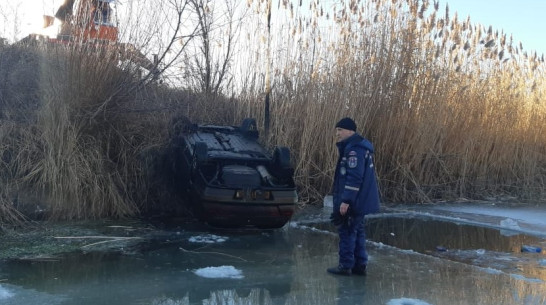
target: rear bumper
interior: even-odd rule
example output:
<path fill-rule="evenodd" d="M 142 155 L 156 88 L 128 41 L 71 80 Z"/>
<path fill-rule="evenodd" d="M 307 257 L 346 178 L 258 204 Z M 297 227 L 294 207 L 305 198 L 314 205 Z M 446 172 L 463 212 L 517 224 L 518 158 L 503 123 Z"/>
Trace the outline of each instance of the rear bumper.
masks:
<path fill-rule="evenodd" d="M 224 227 L 246 227 L 248 226 L 260 228 L 279 228 L 285 225 L 291 218 L 294 212 L 295 205 L 247 205 L 213 202 L 202 202 L 202 220 L 213 226 Z"/>
<path fill-rule="evenodd" d="M 294 213 L 298 198 L 295 190 L 276 190 L 272 191 L 274 200 L 253 199 L 234 199 L 233 195 L 236 190 L 211 188 L 207 187 L 202 195 L 195 198 L 196 211 L 200 219 L 208 223 L 213 226 L 222 227 L 229 227 L 233 228 L 238 227 L 277 228 L 284 226 L 291 218 Z"/>

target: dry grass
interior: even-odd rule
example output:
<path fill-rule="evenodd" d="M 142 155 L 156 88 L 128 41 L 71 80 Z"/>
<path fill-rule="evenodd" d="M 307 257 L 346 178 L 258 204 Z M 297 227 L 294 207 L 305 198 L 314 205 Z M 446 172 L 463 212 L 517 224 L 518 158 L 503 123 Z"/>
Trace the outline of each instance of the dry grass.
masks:
<path fill-rule="evenodd" d="M 158 183 L 149 179 L 150 169 L 143 161 L 150 158 L 150 153 L 165 143 L 167 138 L 168 123 L 174 114 L 215 121 L 219 112 L 210 110 L 211 103 L 199 103 L 205 108 L 200 117 L 193 113 L 191 104 L 200 102 L 193 96 L 154 85 L 143 87 L 134 71 L 119 69 L 114 57 L 106 53 L 65 47 L 39 45 L 35 46 L 13 46 L 0 50 L 6 62 L 18 64 L 3 65 L 3 75 L 8 78 L 5 87 L 7 94 L 2 96 L 2 114 L 0 128 L 2 162 L 0 214 L 0 223 L 9 223 L 23 218 L 18 211 L 22 211 L 27 215 L 35 215 L 34 203 L 45 211 L 44 215 L 51 219 L 69 219 L 119 217 L 135 215 L 148 208 L 147 204 L 158 198 L 150 198 L 151 189 Z M 33 99 L 19 95 L 32 94 Z M 22 58 L 21 54 L 26 54 L 28 58 Z"/>
<path fill-rule="evenodd" d="M 320 2 L 312 2 L 310 17 L 296 17 L 293 23 L 294 29 L 272 37 L 276 44 L 285 47 L 272 51 L 273 65 L 273 133 L 269 143 L 288 145 L 296 155 L 298 183 L 304 200 L 315 201 L 329 191 L 335 159 L 333 124 L 343 116 L 350 116 L 356 119 L 360 132 L 375 143 L 377 168 L 383 200 L 389 202 L 426 202 L 464 198 L 480 199 L 498 196 L 513 196 L 520 200 L 544 200 L 546 165 L 546 126 L 543 122 L 546 115 L 546 70 L 543 58 L 534 54 L 530 56 L 501 33 L 472 24 L 440 11 L 439 5 L 429 8 L 429 1 L 379 1 L 337 1 L 337 13 L 324 16 Z M 265 86 L 255 77 L 253 84 L 245 86 L 246 106 L 255 117 L 262 116 L 260 89 Z M 252 69 L 258 74 L 266 71 L 259 66 L 264 57 L 259 57 Z M 325 22 L 325 16 L 336 21 L 336 27 L 316 26 Z"/>
<path fill-rule="evenodd" d="M 440 12 L 439 6 L 430 7 L 423 1 L 404 0 L 392 1 L 339 2 L 335 13 L 326 13 L 319 2 L 312 2 L 311 16 L 297 14 L 298 6 L 285 2 L 295 17 L 288 26 L 271 35 L 271 53 L 264 52 L 265 31 L 252 34 L 239 56 L 245 63 L 230 99 L 169 89 L 157 84 L 142 86 L 132 68 L 118 67 L 113 56 L 83 50 L 59 48 L 43 50 L 18 46 L 0 47 L 0 103 L 1 107 L 0 122 L 0 223 L 23 219 L 19 211 L 29 212 L 37 201 L 54 218 L 82 218 L 121 217 L 137 214 L 156 204 L 165 193 L 154 158 L 168 140 L 169 125 L 173 118 L 182 117 L 201 123 L 238 124 L 245 117 L 262 118 L 266 70 L 270 72 L 272 101 L 270 136 L 263 141 L 267 146 L 283 145 L 291 149 L 302 202 L 314 202 L 330 191 L 336 154 L 332 127 L 340 117 L 351 116 L 356 120 L 360 132 L 375 144 L 377 169 L 383 202 L 425 202 L 463 198 L 479 199 L 497 196 L 510 196 L 522 200 L 544 201 L 546 190 L 546 70 L 543 57 L 527 53 L 503 34 Z M 272 62 L 269 68 L 263 63 L 268 57 Z M 325 20 L 336 21 L 324 27 Z"/>

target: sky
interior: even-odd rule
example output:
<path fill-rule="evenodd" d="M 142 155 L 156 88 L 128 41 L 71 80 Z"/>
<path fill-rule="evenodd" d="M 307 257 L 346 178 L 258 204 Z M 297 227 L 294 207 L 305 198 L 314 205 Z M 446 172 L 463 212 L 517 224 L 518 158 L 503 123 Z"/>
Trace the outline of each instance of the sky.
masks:
<path fill-rule="evenodd" d="M 522 43 L 524 50 L 530 52 L 535 51 L 539 54 L 546 54 L 546 0 L 440 0 L 440 5 L 442 12 L 448 3 L 451 17 L 457 11 L 459 16 L 459 20 L 463 20 L 470 16 L 472 23 L 480 23 L 486 27 L 490 25 L 496 30 L 503 30 L 508 36 L 512 33 L 515 44 Z M 6 22 L 10 15 L 5 16 L 6 6 L 19 7 L 19 15 L 21 19 L 26 19 L 21 22 L 21 30 L 18 39 L 26 36 L 34 28 L 41 23 L 41 14 L 54 14 L 55 8 L 52 7 L 62 4 L 63 0 L 0 0 L 0 11 L 4 10 L 4 15 L 0 14 L 0 28 L 0 35 L 12 39 L 9 35 L 2 33 L 10 30 L 9 26 L 10 22 Z M 281 0 L 273 0 L 274 3 Z"/>
<path fill-rule="evenodd" d="M 530 52 L 535 51 L 539 54 L 546 54 L 546 0 L 440 0 L 440 7 L 444 9 L 447 2 L 452 17 L 457 10 L 459 20 L 464 20 L 469 15 L 472 23 L 479 23 L 487 27 L 490 25 L 496 30 L 503 30 L 508 36 L 512 33 L 515 44 L 522 43 L 524 50 Z"/>

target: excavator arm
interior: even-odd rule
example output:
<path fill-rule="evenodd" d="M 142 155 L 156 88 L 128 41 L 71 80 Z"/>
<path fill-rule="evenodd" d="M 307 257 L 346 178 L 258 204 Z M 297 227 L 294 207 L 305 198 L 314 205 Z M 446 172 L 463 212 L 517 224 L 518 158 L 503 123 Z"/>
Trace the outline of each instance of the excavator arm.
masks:
<path fill-rule="evenodd" d="M 55 15 L 55 17 L 63 22 L 67 22 L 69 18 L 69 17 L 73 15 L 73 10 L 76 0 L 65 0 L 65 2 L 60 6 Z"/>
<path fill-rule="evenodd" d="M 157 65 L 149 60 L 147 57 L 131 44 L 119 42 L 118 35 L 118 29 L 114 17 L 113 9 L 111 5 L 115 0 L 65 0 L 63 4 L 57 10 L 55 17 L 61 21 L 61 25 L 57 37 L 53 39 L 49 39 L 49 43 L 54 43 L 71 44 L 76 42 L 82 45 L 89 45 L 91 50 L 109 49 L 115 51 L 120 61 L 130 61 L 140 67 L 153 72 L 157 77 Z M 46 16 L 50 18 L 44 20 L 45 27 L 52 25 L 53 21 L 51 16 Z M 30 35 L 21 42 L 33 40 L 40 35 Z"/>

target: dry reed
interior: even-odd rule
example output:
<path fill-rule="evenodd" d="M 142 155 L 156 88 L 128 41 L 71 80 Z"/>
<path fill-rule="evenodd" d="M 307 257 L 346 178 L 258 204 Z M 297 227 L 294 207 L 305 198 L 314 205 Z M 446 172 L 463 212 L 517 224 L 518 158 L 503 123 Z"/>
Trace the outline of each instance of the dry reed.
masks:
<path fill-rule="evenodd" d="M 3 46 L 0 50 L 1 85 L 0 150 L 0 223 L 21 218 L 20 193 L 35 199 L 55 218 L 91 218 L 135 215 L 155 204 L 164 191 L 153 153 L 161 150 L 168 142 L 169 121 L 183 116 L 198 123 L 238 124 L 245 117 L 264 118 L 265 60 L 271 59 L 271 123 L 269 136 L 262 139 L 268 147 L 282 145 L 291 148 L 301 202 L 316 202 L 330 190 L 336 154 L 332 127 L 342 116 L 352 116 L 356 121 L 360 132 L 375 144 L 377 170 L 383 202 L 426 202 L 464 198 L 481 199 L 506 195 L 521 200 L 545 201 L 546 189 L 546 106 L 546 70 L 543 56 L 526 52 L 503 34 L 450 16 L 441 12 L 437 2 L 430 6 L 427 1 L 404 0 L 394 1 L 378 0 L 373 1 L 338 1 L 335 12 L 328 13 L 319 1 L 313 1 L 307 16 L 297 4 L 283 4 L 292 19 L 269 38 L 263 26 L 245 40 L 239 56 L 245 66 L 236 71 L 239 78 L 229 94 L 232 98 L 173 90 L 157 84 L 142 86 L 132 69 L 119 67 L 110 54 L 75 49 L 53 48 L 46 52 L 18 46 Z M 270 41 L 271 49 L 264 48 L 265 41 Z M 256 25 L 264 25 L 257 15 Z"/>
<path fill-rule="evenodd" d="M 272 63 L 278 72 L 273 81 L 271 146 L 283 143 L 292 149 L 296 160 L 296 174 L 304 201 L 317 201 L 329 191 L 335 158 L 335 148 L 333 144 L 333 126 L 340 117 L 350 116 L 356 119 L 360 131 L 375 144 L 377 168 L 383 200 L 389 202 L 426 202 L 464 198 L 480 199 L 509 196 L 522 200 L 544 200 L 546 164 L 545 108 L 546 68 L 538 56 L 519 56 L 511 42 L 501 33 L 478 26 L 474 29 L 469 20 L 460 21 L 449 15 L 448 9 L 441 15 L 438 3 L 431 12 L 427 1 L 372 1 L 338 1 L 335 27 L 316 27 L 324 22 L 318 13 L 308 18 L 307 28 L 281 33 L 271 39 L 280 47 L 272 57 L 282 59 Z M 260 90 L 263 86 L 258 77 L 241 95 L 245 111 L 257 117 L 262 116 Z M 310 46 L 309 40 L 317 42 L 316 36 L 327 37 L 321 44 Z M 260 57 L 251 69 L 260 73 Z"/>
<path fill-rule="evenodd" d="M 136 70 L 119 66 L 116 57 L 105 48 L 91 50 L 75 45 L 36 44 L 32 45 L 13 45 L 1 50 L 3 76 L 7 78 L 2 89 L 2 111 L 0 119 L 1 159 L 0 224 L 19 222 L 26 216 L 36 217 L 44 216 L 50 219 L 116 218 L 136 215 L 151 208 L 165 197 L 167 191 L 159 177 L 162 149 L 168 142 L 168 129 L 173 117 L 188 117 L 201 122 L 225 122 L 232 117 L 228 108 L 230 100 L 219 97 L 207 98 L 179 90 L 172 90 L 155 83 L 143 85 Z"/>

